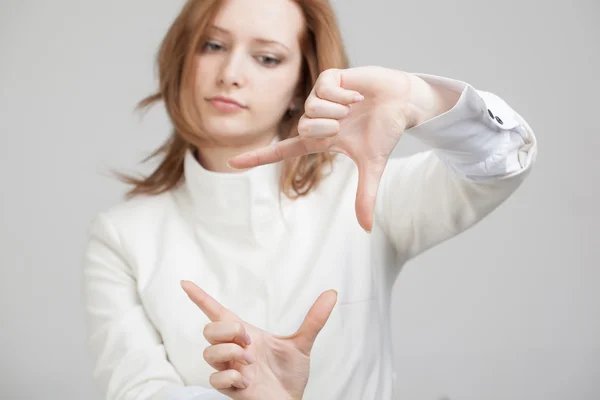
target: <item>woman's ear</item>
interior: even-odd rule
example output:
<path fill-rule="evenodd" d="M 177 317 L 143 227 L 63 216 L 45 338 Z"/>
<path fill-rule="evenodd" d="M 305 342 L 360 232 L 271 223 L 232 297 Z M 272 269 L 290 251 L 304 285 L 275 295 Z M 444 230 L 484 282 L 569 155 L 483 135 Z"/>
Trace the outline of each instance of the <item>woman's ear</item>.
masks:
<path fill-rule="evenodd" d="M 302 101 L 300 97 L 295 97 L 290 104 L 288 108 L 288 112 L 292 114 L 296 113 L 300 108 L 301 102 Z"/>

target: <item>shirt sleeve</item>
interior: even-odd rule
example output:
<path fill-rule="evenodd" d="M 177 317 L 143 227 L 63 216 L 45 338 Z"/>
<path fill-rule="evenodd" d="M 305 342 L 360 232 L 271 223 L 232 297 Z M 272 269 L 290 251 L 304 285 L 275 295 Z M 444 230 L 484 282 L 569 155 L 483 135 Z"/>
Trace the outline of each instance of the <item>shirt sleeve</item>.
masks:
<path fill-rule="evenodd" d="M 442 85 L 460 93 L 460 98 L 451 110 L 405 131 L 422 142 L 430 149 L 408 157 L 390 159 L 383 174 L 379 189 L 374 218 L 402 257 L 408 259 L 460 233 L 478 222 L 505 201 L 519 187 L 530 171 L 537 155 L 537 141 L 528 123 L 502 99 L 493 93 L 478 90 L 463 82 L 431 75 L 415 74 L 430 83 Z"/>
<path fill-rule="evenodd" d="M 168 360 L 160 335 L 147 316 L 137 292 L 136 280 L 120 246 L 120 242 L 116 232 L 105 216 L 101 214 L 91 224 L 90 235 L 85 254 L 83 279 L 84 283 L 85 313 L 88 335 L 88 345 L 92 353 L 95 378 L 104 392 L 105 398 L 109 400 L 159 399 L 164 400 L 222 400 L 230 398 L 213 389 L 198 387 L 186 387 L 181 378 Z"/>
<path fill-rule="evenodd" d="M 493 93 L 477 89 L 463 81 L 427 74 L 414 74 L 429 83 L 455 91 L 461 95 L 456 105 L 447 112 L 406 131 L 406 133 L 418 139 L 431 148 L 442 161 L 457 174 L 464 178 L 475 180 L 488 179 L 509 174 L 528 167 L 533 160 L 534 152 L 527 152 L 535 139 L 526 121 L 500 97 Z"/>

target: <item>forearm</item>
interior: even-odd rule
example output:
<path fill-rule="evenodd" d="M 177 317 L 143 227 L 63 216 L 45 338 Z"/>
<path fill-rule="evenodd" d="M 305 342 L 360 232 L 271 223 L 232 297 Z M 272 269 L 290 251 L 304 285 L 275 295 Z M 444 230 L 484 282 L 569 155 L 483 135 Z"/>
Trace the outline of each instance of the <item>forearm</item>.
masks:
<path fill-rule="evenodd" d="M 432 119 L 452 109 L 457 103 L 460 97 L 461 93 L 450 89 L 443 86 L 428 82 L 414 74 L 409 73 L 409 79 L 411 87 L 411 93 L 409 103 L 409 110 L 412 110 L 413 115 L 408 118 L 411 121 L 407 129 L 414 127 Z"/>
<path fill-rule="evenodd" d="M 514 174 L 528 168 L 533 161 L 536 152 L 535 137 L 527 122 L 501 98 L 492 93 L 479 90 L 462 81 L 426 74 L 410 74 L 416 82 L 423 81 L 426 85 L 415 91 L 415 107 L 426 111 L 421 123 L 406 129 L 405 133 L 416 138 L 435 151 L 438 156 L 452 169 L 462 177 L 479 180 L 484 179 L 491 179 Z"/>
<path fill-rule="evenodd" d="M 525 120 L 503 100 L 493 93 L 477 90 L 465 82 L 431 75 L 419 74 L 418 78 L 428 83 L 425 89 L 415 90 L 415 107 L 422 111 L 421 123 L 404 131 L 419 140 L 433 151 L 424 152 L 405 159 L 394 158 L 389 160 L 380 186 L 377 213 L 379 222 L 399 252 L 408 259 L 465 230 L 487 215 L 513 193 L 525 178 L 535 159 L 537 149 L 535 135 Z M 455 92 L 456 101 L 447 92 Z M 406 188 L 411 188 L 408 196 Z"/>

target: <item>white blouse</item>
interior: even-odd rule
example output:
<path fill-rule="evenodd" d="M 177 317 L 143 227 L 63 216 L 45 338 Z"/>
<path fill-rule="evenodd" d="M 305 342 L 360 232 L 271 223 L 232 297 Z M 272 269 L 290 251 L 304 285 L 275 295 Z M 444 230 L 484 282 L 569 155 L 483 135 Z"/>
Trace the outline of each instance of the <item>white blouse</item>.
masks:
<path fill-rule="evenodd" d="M 203 350 L 209 345 L 202 333 L 209 320 L 186 296 L 179 281 L 190 279 L 247 322 L 274 334 L 287 335 L 296 331 L 313 302 L 324 290 L 337 289 L 339 302 L 316 341 L 311 356 L 311 372 L 304 399 L 385 400 L 393 398 L 395 377 L 392 359 L 390 309 L 392 287 L 404 262 L 475 224 L 508 198 L 522 183 L 535 160 L 536 142 L 533 132 L 523 118 L 495 94 L 476 90 L 465 82 L 424 74 L 415 74 L 430 82 L 448 87 L 462 94 L 454 109 L 405 132 L 421 140 L 432 149 L 406 158 L 391 158 L 384 173 L 378 194 L 372 234 L 365 233 L 357 222 L 354 205 L 357 185 L 357 168 L 349 158 L 338 155 L 330 175 L 310 194 L 293 202 L 278 192 L 279 163 L 232 174 L 207 171 L 188 153 L 185 160 L 184 185 L 154 197 L 138 197 L 116 205 L 98 214 L 92 223 L 84 264 L 84 283 L 90 348 L 95 363 L 94 375 L 109 399 L 228 399 L 209 385 L 209 377 L 214 371 L 203 359 Z"/>

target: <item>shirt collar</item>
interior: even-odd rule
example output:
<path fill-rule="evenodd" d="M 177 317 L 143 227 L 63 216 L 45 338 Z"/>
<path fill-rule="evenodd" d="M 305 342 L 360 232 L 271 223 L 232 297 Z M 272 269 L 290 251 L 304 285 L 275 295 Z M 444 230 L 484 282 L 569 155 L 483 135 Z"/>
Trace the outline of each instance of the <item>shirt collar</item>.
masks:
<path fill-rule="evenodd" d="M 282 163 L 274 163 L 256 167 L 239 172 L 230 173 L 210 171 L 203 167 L 198 161 L 191 150 L 187 150 L 184 160 L 184 187 L 189 194 L 189 200 L 192 212 L 204 230 L 208 230 L 231 239 L 236 236 L 240 239 L 256 242 L 273 230 L 274 226 L 279 223 L 281 213 L 280 200 L 283 195 L 280 192 L 280 180 Z"/>

